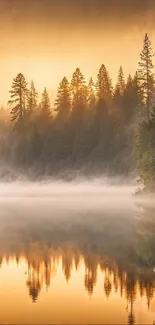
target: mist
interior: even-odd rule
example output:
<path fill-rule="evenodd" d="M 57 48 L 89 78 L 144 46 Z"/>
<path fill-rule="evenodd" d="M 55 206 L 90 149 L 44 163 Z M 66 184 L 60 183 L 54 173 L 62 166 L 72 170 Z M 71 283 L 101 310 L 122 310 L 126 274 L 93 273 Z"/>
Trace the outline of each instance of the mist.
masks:
<path fill-rule="evenodd" d="M 103 177 L 89 180 L 82 178 L 69 182 L 52 180 L 45 182 L 32 182 L 26 181 L 6 182 L 0 183 L 0 255 L 9 258 L 16 256 L 24 256 L 27 260 L 32 248 L 39 247 L 44 260 L 44 250 L 49 252 L 55 256 L 63 255 L 67 256 L 71 250 L 73 255 L 78 251 L 81 255 L 86 256 L 90 254 L 104 258 L 104 256 L 109 256 L 122 264 L 137 263 L 135 255 L 136 247 L 135 236 L 139 242 L 139 235 L 138 231 L 147 210 L 149 217 L 151 205 L 145 206 L 136 201 L 135 195 L 136 181 L 131 181 L 127 184 L 119 178 L 111 178 Z"/>
<path fill-rule="evenodd" d="M 71 219 L 72 217 L 76 222 L 75 214 L 77 218 L 79 213 L 86 214 L 90 213 L 93 214 L 100 212 L 116 213 L 116 211 L 131 211 L 135 208 L 135 197 L 136 184 L 135 180 L 129 182 L 127 186 L 121 179 L 117 178 L 110 179 L 101 177 L 102 178 L 96 178 L 90 180 L 83 178 L 68 182 L 51 180 L 39 182 L 20 181 L 12 182 L 0 182 L 0 195 L 1 217 L 3 214 L 4 210 L 8 213 L 12 212 L 12 217 L 18 215 L 21 219 L 26 217 L 37 220 L 38 218 L 43 220 L 47 218 L 58 220 L 62 217 Z"/>
<path fill-rule="evenodd" d="M 133 196 L 135 189 L 135 184 L 133 183 L 126 185 L 115 179 L 111 180 L 103 178 L 91 180 L 82 179 L 70 182 L 58 181 L 40 182 L 24 182 L 0 183 L 0 206 L 1 244 L 6 244 L 14 239 L 16 233 L 16 240 L 21 242 L 30 240 L 32 234 L 32 241 L 43 236 L 45 241 L 54 241 L 67 241 L 71 239 L 74 241 L 75 237 L 83 238 L 84 234 L 88 234 L 95 231 L 96 236 L 103 226 L 104 231 L 108 224 L 110 238 L 111 231 L 118 232 L 122 231 L 122 235 L 124 236 L 122 229 L 123 225 L 132 223 L 133 219 L 137 210 Z M 113 226 L 115 223 L 117 225 L 117 229 Z M 122 224 L 120 229 L 120 223 L 122 219 Z"/>

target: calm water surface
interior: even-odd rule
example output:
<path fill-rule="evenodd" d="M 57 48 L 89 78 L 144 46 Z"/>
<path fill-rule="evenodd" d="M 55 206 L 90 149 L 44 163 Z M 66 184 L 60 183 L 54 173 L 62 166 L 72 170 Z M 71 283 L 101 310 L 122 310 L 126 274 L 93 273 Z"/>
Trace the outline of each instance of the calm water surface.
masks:
<path fill-rule="evenodd" d="M 86 202 L 82 194 L 79 198 L 71 197 L 67 199 L 63 196 L 47 197 L 6 197 L 6 192 L 4 197 L 0 197 L 0 297 L 1 305 L 0 324 L 128 324 L 153 324 L 155 316 L 155 209 L 139 205 L 124 197 L 105 200 L 103 205 L 103 197 L 89 197 Z"/>

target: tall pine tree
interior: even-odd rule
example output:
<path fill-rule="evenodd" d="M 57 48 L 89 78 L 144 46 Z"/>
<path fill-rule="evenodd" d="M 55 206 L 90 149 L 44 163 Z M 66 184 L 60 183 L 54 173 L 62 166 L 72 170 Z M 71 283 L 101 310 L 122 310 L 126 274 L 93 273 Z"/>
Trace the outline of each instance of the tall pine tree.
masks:
<path fill-rule="evenodd" d="M 71 87 L 73 98 L 73 103 L 72 101 L 73 106 L 84 106 L 86 104 L 87 98 L 86 85 L 84 77 L 79 68 L 77 68 L 75 72 L 73 74 L 71 82 Z"/>
<path fill-rule="evenodd" d="M 125 87 L 124 72 L 122 67 L 123 66 L 121 66 L 118 72 L 118 76 L 117 81 L 114 92 L 113 97 L 113 102 L 116 107 L 118 112 L 116 113 L 119 113 L 120 117 L 122 117 L 123 101 L 123 97 L 125 89 Z"/>
<path fill-rule="evenodd" d="M 55 103 L 55 110 L 57 113 L 57 121 L 61 122 L 60 123 L 60 124 L 66 122 L 69 116 L 71 108 L 71 94 L 70 85 L 66 77 L 65 76 L 61 82 L 60 82 L 57 94 L 57 97 Z"/>
<path fill-rule="evenodd" d="M 143 48 L 143 49 L 140 55 L 139 70 L 139 79 L 141 83 L 141 87 L 143 91 L 145 99 L 146 108 L 146 112 L 147 118 L 149 121 L 150 115 L 151 106 L 152 90 L 153 73 L 152 71 L 154 67 L 153 62 L 153 53 L 151 45 L 151 41 L 149 39 L 148 35 L 146 34 L 144 39 Z"/>
<path fill-rule="evenodd" d="M 72 109 L 69 122 L 69 131 L 70 143 L 70 147 L 72 147 L 72 151 L 74 159 L 78 159 L 76 158 L 79 157 L 81 150 L 82 131 L 84 122 L 84 116 L 85 110 L 87 106 L 87 88 L 86 84 L 85 79 L 79 68 L 77 68 L 73 74 L 71 82 L 71 89 L 72 105 Z"/>
<path fill-rule="evenodd" d="M 35 82 L 31 81 L 31 85 L 29 90 L 28 93 L 27 108 L 28 111 L 30 115 L 36 111 L 37 107 L 37 101 L 38 95 L 35 88 L 34 83 Z"/>
<path fill-rule="evenodd" d="M 121 95 L 124 93 L 125 87 L 124 72 L 122 67 L 121 65 L 118 73 L 118 80 L 117 84 L 119 88 Z"/>
<path fill-rule="evenodd" d="M 40 111 L 41 123 L 43 128 L 49 126 L 51 121 L 52 116 L 51 112 L 51 108 L 49 96 L 47 90 L 45 86 L 43 93 L 42 94 L 42 99 L 40 105 Z"/>
<path fill-rule="evenodd" d="M 28 90 L 27 87 L 27 83 L 23 74 L 19 73 L 15 79 L 13 79 L 12 88 L 10 91 L 11 97 L 11 98 L 8 103 L 8 104 L 12 106 L 11 115 L 12 115 L 11 122 L 15 123 L 14 124 L 14 128 L 16 129 L 18 129 L 23 125 L 24 119 L 25 117 L 27 112 L 26 107 L 26 103 Z"/>
<path fill-rule="evenodd" d="M 88 85 L 88 107 L 90 108 L 94 108 L 96 102 L 95 89 L 95 85 L 92 78 L 90 78 Z"/>
<path fill-rule="evenodd" d="M 111 80 L 108 73 L 106 68 L 105 65 L 102 64 L 99 70 L 99 72 L 97 78 L 96 88 L 97 96 L 98 101 L 103 100 L 108 104 L 109 104 L 110 100 L 111 102 L 112 96 L 112 85 Z"/>
<path fill-rule="evenodd" d="M 72 115 L 80 122 L 82 118 L 85 107 L 86 109 L 87 101 L 87 89 L 84 77 L 79 68 L 77 68 L 73 75 L 71 82 L 72 100 Z"/>

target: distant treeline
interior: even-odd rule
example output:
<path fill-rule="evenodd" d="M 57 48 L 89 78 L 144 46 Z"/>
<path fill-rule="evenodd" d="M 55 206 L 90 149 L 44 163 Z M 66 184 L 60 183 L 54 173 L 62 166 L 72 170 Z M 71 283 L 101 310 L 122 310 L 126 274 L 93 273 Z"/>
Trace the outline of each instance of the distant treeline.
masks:
<path fill-rule="evenodd" d="M 73 74 L 71 81 L 68 81 L 66 77 L 60 82 L 54 107 L 52 107 L 47 89 L 45 87 L 40 103 L 33 80 L 29 88 L 23 74 L 19 73 L 13 81 L 10 93 L 10 99 L 8 103 L 10 108 L 11 118 L 7 120 L 2 117 L 0 121 L 1 130 L 0 145 L 0 155 L 2 164 L 7 164 L 27 173 L 31 172 L 34 176 L 43 175 L 61 175 L 65 171 L 74 171 L 86 174 L 94 174 L 104 172 L 112 174 L 129 174 L 136 171 L 137 166 L 141 177 L 146 183 L 150 177 L 150 166 L 155 169 L 155 163 L 151 157 L 155 157 L 155 121 L 155 114 L 153 109 L 155 97 L 155 87 L 153 71 L 153 53 L 150 41 L 146 33 L 137 71 L 134 76 L 129 75 L 125 82 L 123 67 L 119 68 L 117 84 L 113 89 L 112 82 L 104 63 L 100 68 L 95 82 L 91 77 L 88 86 L 82 73 L 78 67 Z"/>

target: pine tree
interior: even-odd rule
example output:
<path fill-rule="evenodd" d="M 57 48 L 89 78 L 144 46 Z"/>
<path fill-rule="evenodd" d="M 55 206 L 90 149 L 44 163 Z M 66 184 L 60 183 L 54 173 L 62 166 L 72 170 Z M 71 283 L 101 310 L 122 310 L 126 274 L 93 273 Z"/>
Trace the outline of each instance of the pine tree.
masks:
<path fill-rule="evenodd" d="M 26 102 L 28 90 L 27 89 L 27 83 L 23 74 L 19 73 L 15 79 L 13 79 L 12 88 L 10 91 L 11 97 L 10 101 L 7 103 L 12 106 L 13 106 L 11 113 L 12 117 L 10 121 L 14 123 L 14 128 L 17 129 L 21 126 L 22 122 L 23 122 L 26 115 Z"/>
<path fill-rule="evenodd" d="M 31 81 L 31 85 L 30 89 L 28 93 L 27 109 L 29 113 L 30 114 L 31 114 L 36 111 L 37 107 L 37 99 L 38 95 L 35 88 L 34 83 L 35 82 Z"/>
<path fill-rule="evenodd" d="M 66 121 L 70 113 L 71 105 L 71 96 L 70 85 L 66 77 L 64 77 L 60 84 L 58 89 L 57 96 L 55 103 L 55 111 L 56 111 L 58 115 L 58 119 L 62 119 L 60 120 Z"/>
<path fill-rule="evenodd" d="M 117 83 L 120 90 L 121 95 L 124 93 L 125 87 L 124 72 L 122 67 L 121 65 L 118 73 L 118 83 Z"/>
<path fill-rule="evenodd" d="M 97 78 L 97 82 L 96 87 L 97 97 L 98 101 L 103 100 L 107 102 L 108 103 L 112 98 L 112 85 L 111 80 L 105 66 L 102 64 L 99 70 L 99 72 Z"/>
<path fill-rule="evenodd" d="M 123 95 L 125 90 L 125 86 L 124 73 L 122 66 L 121 66 L 118 72 L 118 76 L 116 86 L 114 91 L 113 100 L 114 104 L 118 106 L 120 109 L 123 105 Z"/>
<path fill-rule="evenodd" d="M 50 100 L 49 97 L 46 87 L 45 87 L 43 92 L 42 94 L 42 98 L 40 106 L 41 111 L 42 115 L 42 117 L 46 119 L 47 118 L 48 120 L 51 116 Z"/>
<path fill-rule="evenodd" d="M 95 91 L 95 86 L 92 78 L 90 78 L 88 85 L 88 107 L 90 108 L 94 108 L 96 102 Z"/>
<path fill-rule="evenodd" d="M 46 134 L 47 131 L 51 124 L 52 115 L 51 112 L 51 108 L 49 96 L 46 88 L 44 88 L 44 90 L 42 94 L 42 98 L 38 108 L 39 114 L 38 118 L 39 117 L 38 121 L 39 129 L 41 132 Z"/>
<path fill-rule="evenodd" d="M 114 93 L 114 98 L 118 96 L 122 96 L 125 90 L 125 86 L 124 73 L 122 66 L 121 66 L 118 72 L 118 77 Z"/>
<path fill-rule="evenodd" d="M 86 107 L 87 101 L 87 88 L 86 86 L 84 77 L 79 68 L 77 68 L 73 75 L 71 82 L 72 100 L 72 110 L 75 111 L 73 110 L 84 111 L 82 110 Z"/>
<path fill-rule="evenodd" d="M 71 82 L 71 97 L 72 99 L 71 112 L 69 120 L 68 137 L 69 141 L 68 142 L 72 152 L 72 154 L 74 158 L 72 159 L 77 159 L 81 153 L 82 150 L 81 145 L 83 148 L 83 137 L 84 117 L 87 105 L 87 88 L 86 84 L 85 79 L 79 68 L 77 68 L 73 74 Z"/>
<path fill-rule="evenodd" d="M 152 71 L 154 67 L 153 62 L 153 53 L 151 45 L 151 41 L 149 39 L 147 33 L 144 38 L 143 49 L 140 55 L 141 62 L 140 60 L 139 64 L 139 79 L 141 83 L 141 87 L 144 93 L 145 100 L 146 106 L 146 110 L 147 118 L 149 121 L 150 117 L 151 102 L 152 90 L 152 85 L 153 75 Z"/>

